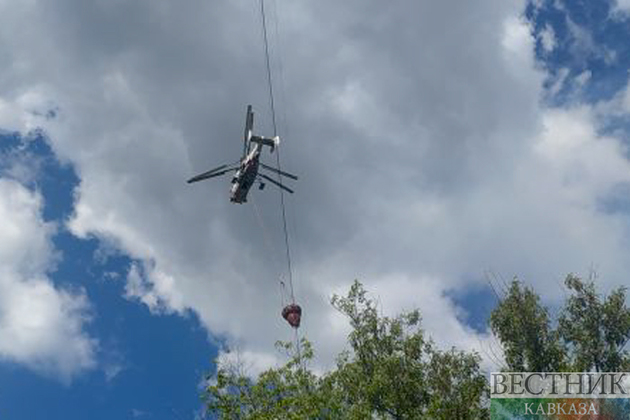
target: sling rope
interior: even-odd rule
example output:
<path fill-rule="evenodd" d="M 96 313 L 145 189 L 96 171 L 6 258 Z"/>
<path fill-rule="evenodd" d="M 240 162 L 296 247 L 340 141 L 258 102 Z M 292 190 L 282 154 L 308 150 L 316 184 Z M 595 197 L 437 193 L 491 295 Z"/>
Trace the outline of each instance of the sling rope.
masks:
<path fill-rule="evenodd" d="M 266 69 L 267 73 L 267 78 L 274 136 L 277 136 L 277 127 L 274 94 L 272 73 L 271 69 L 266 15 L 265 8 L 265 0 L 260 0 L 260 11 L 262 23 L 264 47 Z M 284 197 L 284 191 L 280 187 L 280 199 L 286 255 L 291 302 L 295 305 L 295 296 L 293 282 L 293 274 L 289 238 L 287 225 L 286 208 Z M 295 328 L 295 339 L 296 351 L 298 359 L 298 363 L 302 367 L 302 362 L 298 327 Z M 276 159 L 277 169 L 281 172 L 280 153 L 280 148 L 276 148 Z M 278 171 L 277 175 L 278 183 L 281 183 L 281 175 Z"/>
<path fill-rule="evenodd" d="M 255 199 L 252 196 L 251 200 L 256 218 L 263 234 L 267 246 L 271 251 L 272 258 L 274 265 L 275 269 L 279 274 L 281 271 L 281 265 L 277 257 L 279 255 L 278 251 L 274 245 L 269 231 L 262 217 L 262 215 Z M 282 307 L 286 306 L 285 305 L 285 284 L 283 280 L 283 276 L 280 276 L 279 281 L 280 285 L 282 286 L 280 292 L 280 302 Z"/>

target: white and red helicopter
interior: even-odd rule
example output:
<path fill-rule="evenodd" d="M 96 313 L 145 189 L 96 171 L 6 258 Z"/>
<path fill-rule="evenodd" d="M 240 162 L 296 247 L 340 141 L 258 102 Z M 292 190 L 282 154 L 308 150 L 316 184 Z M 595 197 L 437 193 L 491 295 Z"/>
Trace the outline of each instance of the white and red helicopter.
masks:
<path fill-rule="evenodd" d="M 188 180 L 188 184 L 207 179 L 220 176 L 233 171 L 236 171 L 231 181 L 232 185 L 230 192 L 230 201 L 234 203 L 243 203 L 247 202 L 247 194 L 254 183 L 258 180 L 260 191 L 266 186 L 263 180 L 267 181 L 292 194 L 294 191 L 263 173 L 259 173 L 259 169 L 261 168 L 292 179 L 297 180 L 297 176 L 291 174 L 270 166 L 264 164 L 259 161 L 263 145 L 269 146 L 272 153 L 279 144 L 280 138 L 277 136 L 269 138 L 253 135 L 252 131 L 254 122 L 254 113 L 251 105 L 248 105 L 247 110 L 243 146 L 243 154 L 240 160 L 233 164 L 220 166 L 198 175 Z"/>

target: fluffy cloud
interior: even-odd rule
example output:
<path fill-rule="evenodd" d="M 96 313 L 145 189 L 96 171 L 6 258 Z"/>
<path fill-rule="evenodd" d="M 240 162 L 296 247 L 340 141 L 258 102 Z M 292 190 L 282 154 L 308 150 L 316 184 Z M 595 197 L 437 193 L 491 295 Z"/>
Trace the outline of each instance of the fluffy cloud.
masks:
<path fill-rule="evenodd" d="M 626 0 L 616 0 L 616 6 L 617 10 L 623 12 L 627 13 L 630 9 L 630 1 Z"/>
<path fill-rule="evenodd" d="M 89 320 L 90 306 L 85 294 L 80 291 L 71 291 L 55 288 L 45 274 L 54 262 L 55 256 L 49 239 L 55 228 L 41 219 L 41 197 L 27 189 L 17 182 L 0 178 L 0 239 L 0 348 L 0 359 L 21 363 L 37 371 L 58 377 L 65 383 L 81 371 L 95 367 L 95 351 L 97 343 L 84 332 L 84 324 Z"/>
<path fill-rule="evenodd" d="M 284 168 L 300 175 L 295 196 L 288 197 L 296 292 L 305 312 L 302 331 L 315 341 L 325 366 L 342 345 L 347 326 L 327 303 L 331 293 L 341 293 L 357 276 L 381 299 L 386 314 L 418 305 L 426 326 L 441 344 L 474 348 L 489 338 L 467 328 L 447 293 L 481 281 L 485 270 L 524 277 L 552 297 L 560 295 L 559 288 L 548 289 L 566 273 L 596 265 L 607 285 L 620 284 L 627 272 L 626 213 L 601 210 L 607 194 L 628 182 L 628 165 L 619 139 L 600 135 L 592 108 L 550 110 L 539 104 L 544 74 L 535 65 L 530 30 L 520 18 L 523 1 L 389 2 L 357 1 L 277 2 L 280 37 L 272 36 Z M 282 300 L 278 277 L 285 278 L 277 193 L 252 191 L 253 203 L 241 206 L 227 203 L 228 180 L 215 180 L 189 186 L 183 182 L 188 176 L 237 157 L 246 103 L 255 104 L 257 132 L 271 133 L 256 7 L 246 1 L 223 3 L 120 0 L 115 2 L 58 1 L 54 3 L 33 0 L 27 3 L 2 2 L 0 54 L 16 64 L 0 73 L 14 88 L 0 92 L 6 101 L 28 94 L 42 107 L 53 102 L 61 109 L 55 119 L 37 121 L 46 128 L 56 153 L 74 163 L 81 179 L 70 229 L 79 236 L 95 235 L 138 260 L 127 276 L 126 294 L 155 310 L 196 311 L 210 332 L 237 343 L 259 369 L 270 363 L 274 340 L 293 336 L 279 314 Z"/>
<path fill-rule="evenodd" d="M 556 39 L 555 34 L 552 27 L 547 24 L 543 30 L 542 30 L 540 35 L 542 46 L 545 52 L 548 53 L 552 52 L 555 47 L 557 42 Z"/>

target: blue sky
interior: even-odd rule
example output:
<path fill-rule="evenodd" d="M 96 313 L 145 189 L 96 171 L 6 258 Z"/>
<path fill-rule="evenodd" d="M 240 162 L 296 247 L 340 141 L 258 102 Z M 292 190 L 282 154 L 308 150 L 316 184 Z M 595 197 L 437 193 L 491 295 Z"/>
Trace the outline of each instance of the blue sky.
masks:
<path fill-rule="evenodd" d="M 69 385 L 61 384 L 52 377 L 43 376 L 10 362 L 0 364 L 0 388 L 2 392 L 0 411 L 4 417 L 22 419 L 70 418 L 75 419 L 147 418 L 156 419 L 191 418 L 191 413 L 200 410 L 199 396 L 201 380 L 213 370 L 213 360 L 217 353 L 194 313 L 190 312 L 183 316 L 163 314 L 155 316 L 146 308 L 124 298 L 124 285 L 122 280 L 132 261 L 127 256 L 100 248 L 98 239 L 79 239 L 63 228 L 52 239 L 56 249 L 62 252 L 61 260 L 49 274 L 52 282 L 59 287 L 84 287 L 91 303 L 92 320 L 86 330 L 101 341 L 98 355 L 102 368 L 82 375 Z M 26 184 L 29 188 L 42 194 L 45 204 L 42 210 L 42 219 L 61 223 L 71 215 L 73 201 L 72 192 L 79 181 L 71 165 L 59 163 L 42 134 L 36 134 L 26 139 L 17 134 L 2 135 L 2 164 L 19 154 L 36 176 Z M 34 397 L 37 403 L 25 399 L 26 395 Z"/>
<path fill-rule="evenodd" d="M 188 186 L 187 177 L 230 160 L 238 153 L 245 104 L 252 103 L 257 113 L 256 129 L 266 133 L 270 126 L 256 5 L 239 1 L 229 5 L 122 0 L 107 5 L 73 0 L 20 2 L 0 0 L 0 107 L 0 218 L 0 307 L 0 419 L 194 419 L 201 413 L 200 388 L 216 357 L 229 362 L 235 348 L 253 374 L 284 359 L 273 350 L 274 341 L 291 339 L 292 333 L 281 318 L 279 279 L 286 278 L 276 191 L 253 191 L 253 203 L 241 206 L 228 203 L 228 179 Z M 385 11 L 379 1 L 311 3 L 270 1 L 272 68 L 277 76 L 279 123 L 285 169 L 300 174 L 296 195 L 288 198 L 297 297 L 305 310 L 303 333 L 313 340 L 318 357 L 313 367 L 326 370 L 342 347 L 348 324 L 327 304 L 331 294 L 345 292 L 355 277 L 363 281 L 388 314 L 418 306 L 426 329 L 440 345 L 479 351 L 490 370 L 497 344 L 484 325 L 495 299 L 487 284 L 517 275 L 538 289 L 552 306 L 562 297 L 561 279 L 569 272 L 599 271 L 603 290 L 627 282 L 630 223 L 627 193 L 630 189 L 629 132 L 630 7 L 610 1 L 482 1 L 473 7 L 463 0 L 446 4 L 395 2 Z"/>

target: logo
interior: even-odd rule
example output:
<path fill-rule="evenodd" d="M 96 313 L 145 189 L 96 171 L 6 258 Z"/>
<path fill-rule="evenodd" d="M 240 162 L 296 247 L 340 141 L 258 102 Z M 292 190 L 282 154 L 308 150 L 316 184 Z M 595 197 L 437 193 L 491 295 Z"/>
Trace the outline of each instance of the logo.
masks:
<path fill-rule="evenodd" d="M 575 418 L 613 420 L 630 418 L 630 372 L 598 373 L 558 372 L 541 373 L 537 372 L 500 372 L 491 374 L 491 420 L 531 419 L 558 419 Z"/>

